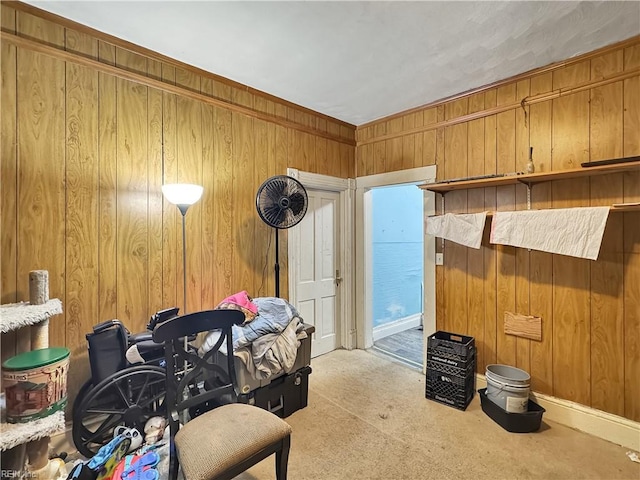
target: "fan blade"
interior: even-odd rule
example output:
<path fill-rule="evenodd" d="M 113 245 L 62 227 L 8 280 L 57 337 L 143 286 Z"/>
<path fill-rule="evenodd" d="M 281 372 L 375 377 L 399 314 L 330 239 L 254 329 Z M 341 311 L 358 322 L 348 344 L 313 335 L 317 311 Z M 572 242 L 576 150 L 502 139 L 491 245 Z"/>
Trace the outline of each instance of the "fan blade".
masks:
<path fill-rule="evenodd" d="M 284 192 L 286 188 L 286 182 L 276 179 L 266 185 L 264 190 L 268 198 L 272 203 L 277 204 L 279 203 L 280 199 L 284 196 Z"/>
<path fill-rule="evenodd" d="M 302 212 L 305 206 L 305 198 L 303 194 L 299 192 L 294 192 L 290 197 L 290 202 L 289 206 L 291 210 L 296 217 Z"/>
<path fill-rule="evenodd" d="M 279 226 L 285 217 L 285 210 L 276 204 L 270 204 L 262 208 L 262 211 L 265 218 L 272 226 Z"/>

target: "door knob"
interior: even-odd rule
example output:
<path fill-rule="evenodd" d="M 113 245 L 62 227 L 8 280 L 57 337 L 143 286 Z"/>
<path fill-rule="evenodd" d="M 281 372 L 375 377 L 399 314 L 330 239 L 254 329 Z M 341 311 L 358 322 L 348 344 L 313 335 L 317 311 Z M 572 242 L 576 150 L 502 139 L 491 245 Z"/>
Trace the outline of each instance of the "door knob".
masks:
<path fill-rule="evenodd" d="M 343 279 L 340 275 L 340 274 L 339 270 L 336 270 L 335 278 L 336 286 L 337 287 L 343 280 Z"/>

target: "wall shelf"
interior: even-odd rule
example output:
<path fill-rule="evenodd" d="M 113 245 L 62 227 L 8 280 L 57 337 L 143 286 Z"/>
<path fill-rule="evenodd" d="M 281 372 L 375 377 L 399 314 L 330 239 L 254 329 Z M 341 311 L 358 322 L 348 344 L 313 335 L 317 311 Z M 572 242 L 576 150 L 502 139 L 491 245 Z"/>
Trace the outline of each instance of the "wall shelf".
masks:
<path fill-rule="evenodd" d="M 614 204 L 610 206 L 610 212 L 625 212 L 640 211 L 640 203 L 630 203 L 628 204 Z M 496 212 L 494 211 L 487 211 L 487 217 L 492 217 Z M 602 206 L 601 204 L 597 206 Z"/>
<path fill-rule="evenodd" d="M 617 173 L 636 170 L 640 170 L 640 156 L 638 157 L 630 157 L 631 161 L 627 159 L 622 163 L 595 166 L 591 167 L 583 167 L 575 169 L 562 170 L 529 174 L 518 174 L 495 177 L 456 181 L 446 181 L 435 183 L 420 185 L 419 188 L 443 194 L 451 191 L 460 190 L 511 185 L 522 183 L 530 186 L 539 183 L 551 181 Z"/>

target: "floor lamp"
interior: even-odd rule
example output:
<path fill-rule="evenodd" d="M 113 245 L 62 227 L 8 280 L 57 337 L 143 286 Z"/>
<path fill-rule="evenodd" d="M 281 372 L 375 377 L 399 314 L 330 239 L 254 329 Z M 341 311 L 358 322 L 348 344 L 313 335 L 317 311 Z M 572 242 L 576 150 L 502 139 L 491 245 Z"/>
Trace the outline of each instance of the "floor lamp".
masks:
<path fill-rule="evenodd" d="M 186 263 L 186 214 L 189 207 L 195 203 L 201 198 L 203 191 L 203 187 L 195 184 L 179 184 L 166 184 L 162 186 L 162 192 L 167 201 L 177 206 L 182 216 L 182 235 L 183 257 L 183 296 L 184 308 L 182 314 L 187 313 L 187 286 Z"/>
<path fill-rule="evenodd" d="M 182 231 L 183 263 L 183 315 L 187 313 L 187 285 L 186 262 L 186 214 L 189 207 L 195 203 L 201 198 L 203 191 L 203 186 L 192 184 L 166 184 L 162 186 L 162 192 L 167 201 L 177 206 L 182 216 Z M 184 342 L 184 348 L 187 352 L 187 338 L 185 335 Z M 184 369 L 186 374 L 187 363 L 185 359 Z"/>

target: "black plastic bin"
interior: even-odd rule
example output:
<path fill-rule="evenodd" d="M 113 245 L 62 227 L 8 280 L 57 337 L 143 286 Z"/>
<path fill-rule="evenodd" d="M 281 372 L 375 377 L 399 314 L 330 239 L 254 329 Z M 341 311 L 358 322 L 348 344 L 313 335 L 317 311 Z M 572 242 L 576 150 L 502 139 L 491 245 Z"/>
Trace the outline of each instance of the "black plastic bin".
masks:
<path fill-rule="evenodd" d="M 287 375 L 279 377 L 266 386 L 257 389 L 243 399 L 247 403 L 251 403 L 261 408 L 268 410 L 282 418 L 287 417 L 296 411 L 307 406 L 308 400 L 308 384 L 309 376 L 312 371 L 311 366 L 306 366 Z"/>
<path fill-rule="evenodd" d="M 534 432 L 540 429 L 542 417 L 545 409 L 530 399 L 529 399 L 527 412 L 519 413 L 514 413 L 508 412 L 488 398 L 486 392 L 486 388 L 478 390 L 481 401 L 482 410 L 492 419 L 506 430 L 515 433 L 529 433 Z"/>

